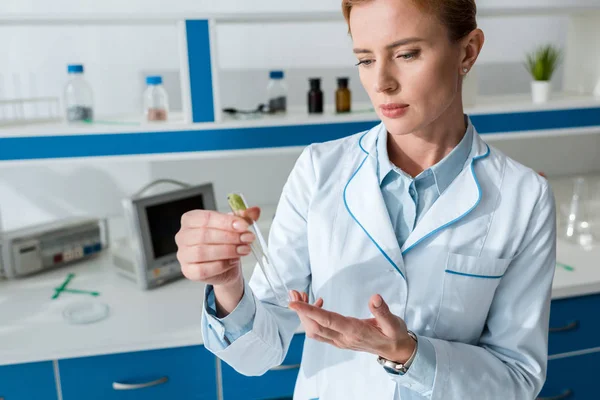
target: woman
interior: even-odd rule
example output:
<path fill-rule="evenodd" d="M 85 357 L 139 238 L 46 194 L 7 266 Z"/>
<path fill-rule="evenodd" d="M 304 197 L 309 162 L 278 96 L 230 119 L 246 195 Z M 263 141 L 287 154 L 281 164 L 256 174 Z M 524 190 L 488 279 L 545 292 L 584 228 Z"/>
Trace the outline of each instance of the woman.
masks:
<path fill-rule="evenodd" d="M 183 273 L 190 279 L 207 283 L 203 328 L 205 346 L 244 375 L 259 375 L 282 362 L 294 332 L 301 322 L 307 336 L 294 399 L 534 399 L 545 382 L 549 308 L 555 261 L 555 209 L 551 191 L 545 179 L 484 143 L 462 110 L 461 82 L 476 61 L 485 38 L 475 23 L 475 0 L 343 0 L 343 10 L 350 29 L 362 83 L 383 122 L 371 130 L 336 141 L 309 146 L 300 156 L 283 191 L 270 234 L 271 256 L 293 293 L 289 308 L 278 306 L 262 274 L 256 271 L 249 285 L 242 280 L 239 257 L 251 252 L 246 244 L 254 240 L 244 219 L 208 211 L 194 211 L 184 215 L 177 240 Z M 253 207 L 246 216 L 256 220 L 260 211 Z"/>

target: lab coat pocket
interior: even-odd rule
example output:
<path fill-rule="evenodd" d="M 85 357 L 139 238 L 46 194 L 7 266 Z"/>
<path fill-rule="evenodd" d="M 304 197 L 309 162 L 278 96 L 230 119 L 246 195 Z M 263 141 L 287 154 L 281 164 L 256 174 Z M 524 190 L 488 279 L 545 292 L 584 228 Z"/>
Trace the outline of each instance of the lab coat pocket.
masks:
<path fill-rule="evenodd" d="M 438 313 L 434 329 L 436 336 L 441 339 L 475 344 L 481 335 L 496 290 L 511 260 L 488 257 L 480 257 L 449 253 L 444 274 L 443 286 Z"/>

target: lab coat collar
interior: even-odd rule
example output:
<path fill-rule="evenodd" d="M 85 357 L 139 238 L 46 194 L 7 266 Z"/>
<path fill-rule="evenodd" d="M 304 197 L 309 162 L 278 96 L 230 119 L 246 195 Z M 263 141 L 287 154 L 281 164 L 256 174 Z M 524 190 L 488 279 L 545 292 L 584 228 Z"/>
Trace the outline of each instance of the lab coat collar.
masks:
<path fill-rule="evenodd" d="M 444 192 L 464 167 L 465 161 L 471 152 L 473 132 L 474 128 L 469 118 L 465 114 L 466 131 L 459 143 L 441 160 L 431 167 L 424 171 L 414 178 L 415 181 L 422 179 L 429 173 L 433 175 L 438 195 Z M 390 162 L 387 147 L 389 135 L 386 130 L 380 130 L 376 146 L 378 162 L 378 176 L 380 185 L 382 185 L 384 179 L 389 174 L 394 172 L 400 175 L 409 182 L 414 179 Z"/>
<path fill-rule="evenodd" d="M 383 122 L 360 137 L 356 150 L 364 154 L 354 173 L 346 184 L 343 195 L 347 210 L 356 223 L 366 234 L 365 239 L 370 240 L 386 260 L 405 278 L 403 256 L 419 244 L 464 218 L 480 203 L 482 194 L 475 170 L 475 164 L 489 155 L 490 151 L 486 143 L 482 140 L 474 128 L 470 153 L 462 172 L 458 176 L 421 219 L 400 249 L 379 185 L 377 155 L 377 137 L 386 129 Z"/>
<path fill-rule="evenodd" d="M 387 130 L 384 124 L 381 123 L 363 134 L 360 138 L 357 150 L 372 157 L 377 157 L 377 147 L 378 137 L 384 134 Z M 472 158 L 483 156 L 488 152 L 488 147 L 478 134 L 468 115 L 467 127 L 472 128 L 471 143 L 471 151 L 469 155 L 469 159 L 467 161 L 467 165 L 469 164 Z"/>

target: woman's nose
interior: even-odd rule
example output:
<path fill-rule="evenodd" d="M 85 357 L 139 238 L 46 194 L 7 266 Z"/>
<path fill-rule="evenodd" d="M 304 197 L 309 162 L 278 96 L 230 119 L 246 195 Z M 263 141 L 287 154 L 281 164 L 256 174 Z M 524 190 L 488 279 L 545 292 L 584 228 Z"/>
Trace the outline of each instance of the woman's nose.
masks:
<path fill-rule="evenodd" d="M 389 70 L 384 66 L 377 71 L 377 80 L 375 86 L 375 91 L 378 93 L 388 92 L 392 92 L 396 91 L 399 87 L 399 83 L 395 77 L 391 74 Z"/>

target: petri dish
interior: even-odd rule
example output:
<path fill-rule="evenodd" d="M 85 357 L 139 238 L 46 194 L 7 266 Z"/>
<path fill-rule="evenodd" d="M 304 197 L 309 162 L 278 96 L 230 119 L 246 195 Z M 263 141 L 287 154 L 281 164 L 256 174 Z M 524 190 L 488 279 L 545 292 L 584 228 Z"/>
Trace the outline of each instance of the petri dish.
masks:
<path fill-rule="evenodd" d="M 85 324 L 89 324 L 103 320 L 109 316 L 109 307 L 106 303 L 91 301 L 82 301 L 80 302 L 72 303 L 66 306 L 63 311 L 63 316 L 69 323 L 78 325 Z"/>

